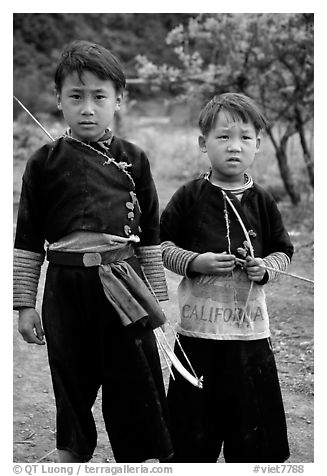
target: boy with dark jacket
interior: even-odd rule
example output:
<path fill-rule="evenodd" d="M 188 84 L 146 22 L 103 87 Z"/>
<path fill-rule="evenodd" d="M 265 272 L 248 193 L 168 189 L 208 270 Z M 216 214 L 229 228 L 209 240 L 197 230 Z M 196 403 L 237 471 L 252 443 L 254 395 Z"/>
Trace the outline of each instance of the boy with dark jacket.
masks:
<path fill-rule="evenodd" d="M 145 274 L 159 300 L 167 299 L 166 283 L 162 263 L 159 235 L 158 199 L 148 160 L 144 152 L 136 146 L 113 135 L 110 128 L 115 112 L 119 110 L 126 81 L 118 60 L 106 48 L 84 41 L 72 42 L 63 52 L 55 76 L 58 106 L 69 126 L 68 133 L 37 151 L 28 162 L 24 174 L 17 223 L 14 258 L 14 308 L 19 310 L 19 331 L 28 343 L 43 344 L 45 336 L 57 408 L 57 445 L 60 462 L 81 462 L 90 460 L 96 446 L 97 436 L 92 410 L 98 391 L 102 386 L 102 407 L 104 419 L 116 462 L 139 462 L 154 458 L 165 460 L 173 453 L 167 428 L 165 395 L 157 347 L 152 329 L 162 324 L 164 320 L 162 312 L 143 280 Z M 41 266 L 45 257 L 49 260 L 42 307 L 42 324 L 35 305 Z"/>

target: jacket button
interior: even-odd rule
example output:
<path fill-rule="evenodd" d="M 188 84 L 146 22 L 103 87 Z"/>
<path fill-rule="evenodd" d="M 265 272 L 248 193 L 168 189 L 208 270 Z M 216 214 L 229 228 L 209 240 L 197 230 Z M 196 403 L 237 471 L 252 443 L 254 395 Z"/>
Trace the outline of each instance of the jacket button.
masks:
<path fill-rule="evenodd" d="M 129 236 L 132 232 L 130 227 L 127 225 L 125 225 L 124 228 L 125 235 Z"/>

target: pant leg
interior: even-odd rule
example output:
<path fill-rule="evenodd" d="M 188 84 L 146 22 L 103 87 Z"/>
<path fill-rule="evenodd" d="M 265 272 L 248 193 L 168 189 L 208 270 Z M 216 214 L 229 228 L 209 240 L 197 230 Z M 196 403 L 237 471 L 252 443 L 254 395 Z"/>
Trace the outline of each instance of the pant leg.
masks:
<path fill-rule="evenodd" d="M 170 379 L 167 397 L 171 422 L 171 432 L 175 454 L 172 462 L 190 462 L 203 463 L 216 462 L 220 453 L 222 442 L 222 427 L 218 417 L 218 423 L 215 417 L 221 405 L 222 391 L 217 396 L 214 389 L 216 376 L 212 374 L 214 370 L 214 342 L 206 339 L 187 337 L 180 335 L 179 339 L 198 376 L 203 376 L 203 389 L 196 388 L 175 371 L 175 380 Z M 175 344 L 175 352 L 181 362 L 185 362 L 179 347 Z"/>
<path fill-rule="evenodd" d="M 116 462 L 140 462 L 150 459 L 168 460 L 172 454 L 172 446 L 168 429 L 168 423 L 167 406 L 159 356 L 153 331 L 147 326 L 137 323 L 122 329 L 123 338 L 117 339 L 111 350 L 111 358 L 115 363 L 106 374 L 102 389 L 102 396 L 103 414 Z"/>
<path fill-rule="evenodd" d="M 266 462 L 277 463 L 285 461 L 289 456 L 289 450 L 285 415 L 274 356 L 267 339 L 256 341 L 242 341 L 231 343 L 229 347 L 229 357 L 230 367 L 228 385 L 229 391 L 226 429 L 224 433 L 224 456 L 226 462 L 241 463 L 268 463 Z"/>
<path fill-rule="evenodd" d="M 274 357 L 267 339 L 256 341 L 214 341 L 180 336 L 180 340 L 198 375 L 204 377 L 203 390 L 197 389 L 176 374 L 176 381 L 170 381 L 168 393 L 168 402 L 172 424 L 171 429 L 175 452 L 174 462 L 216 462 L 223 442 L 225 462 L 283 462 L 289 457 L 289 450 L 285 417 Z M 179 353 L 177 346 L 174 352 Z"/>
<path fill-rule="evenodd" d="M 44 292 L 42 316 L 48 352 L 48 356 L 57 408 L 57 448 L 69 451 L 87 462 L 91 458 L 97 441 L 97 434 L 92 412 L 92 408 L 101 384 L 101 377 L 99 366 L 99 352 L 96 344 L 100 330 L 97 308 L 101 299 L 97 291 L 96 278 L 96 273 L 89 269 L 63 267 L 49 264 Z"/>

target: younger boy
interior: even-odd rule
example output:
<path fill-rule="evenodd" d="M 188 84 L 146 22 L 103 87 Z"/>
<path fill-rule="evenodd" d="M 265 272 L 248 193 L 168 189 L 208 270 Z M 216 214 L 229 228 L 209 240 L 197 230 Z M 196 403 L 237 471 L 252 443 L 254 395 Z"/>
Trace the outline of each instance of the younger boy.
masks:
<path fill-rule="evenodd" d="M 167 299 L 166 285 L 162 263 L 159 236 L 158 200 L 147 157 L 138 147 L 113 135 L 111 129 L 115 112 L 119 110 L 126 81 L 118 60 L 106 48 L 84 41 L 76 41 L 66 47 L 58 64 L 55 76 L 58 105 L 69 127 L 68 133 L 37 151 L 28 162 L 23 179 L 15 242 L 14 265 L 14 308 L 19 310 L 19 331 L 28 343 L 44 344 L 41 321 L 35 306 L 40 269 L 44 259 L 46 241 L 48 265 L 42 308 L 42 318 L 57 408 L 57 445 L 60 462 L 81 462 L 90 460 L 96 446 L 97 436 L 92 410 L 98 391 L 102 386 L 102 412 L 116 462 L 139 462 L 154 458 L 167 460 L 172 451 L 166 420 L 165 394 L 157 348 L 152 329 L 162 323 L 162 312 L 143 281 L 141 265 L 159 300 Z"/>
<path fill-rule="evenodd" d="M 210 172 L 182 186 L 174 195 L 164 211 L 161 220 L 161 235 L 164 264 L 167 268 L 184 277 L 178 289 L 180 310 L 179 340 L 197 375 L 203 376 L 203 391 L 191 386 L 178 375 L 169 383 L 168 402 L 172 423 L 171 430 L 176 462 L 217 462 L 223 443 L 225 462 L 283 462 L 289 455 L 285 417 L 274 357 L 270 343 L 269 323 L 263 286 L 277 273 L 265 270 L 264 265 L 284 271 L 293 254 L 293 248 L 273 198 L 251 179 L 247 171 L 252 164 L 260 144 L 259 132 L 266 126 L 266 120 L 252 100 L 244 95 L 229 93 L 214 98 L 202 109 L 199 122 L 201 133 L 199 144 L 202 152 L 207 153 L 211 166 Z M 182 358 L 179 346 L 174 351 Z"/>

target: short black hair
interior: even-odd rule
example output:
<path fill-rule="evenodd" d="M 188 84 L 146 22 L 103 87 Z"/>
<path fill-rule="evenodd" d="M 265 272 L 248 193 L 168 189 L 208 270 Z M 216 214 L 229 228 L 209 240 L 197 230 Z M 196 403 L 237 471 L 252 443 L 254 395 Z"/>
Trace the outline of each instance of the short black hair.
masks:
<path fill-rule="evenodd" d="M 54 76 L 56 90 L 60 93 L 62 88 L 63 82 L 67 75 L 77 72 L 79 78 L 82 82 L 82 73 L 86 70 L 94 74 L 103 80 L 111 80 L 114 84 L 116 92 L 121 92 L 126 86 L 126 79 L 121 65 L 118 59 L 107 49 L 100 45 L 90 42 L 82 40 L 77 40 L 68 44 L 63 50 L 55 72 L 55 78 Z"/>
<path fill-rule="evenodd" d="M 234 119 L 240 119 L 244 122 L 250 122 L 253 124 L 257 134 L 268 126 L 268 123 L 266 119 L 255 102 L 248 96 L 238 93 L 225 93 L 213 97 L 204 107 L 201 111 L 199 119 L 199 125 L 202 135 L 207 136 L 210 131 L 214 126 L 219 112 L 222 111 L 227 112 Z"/>

